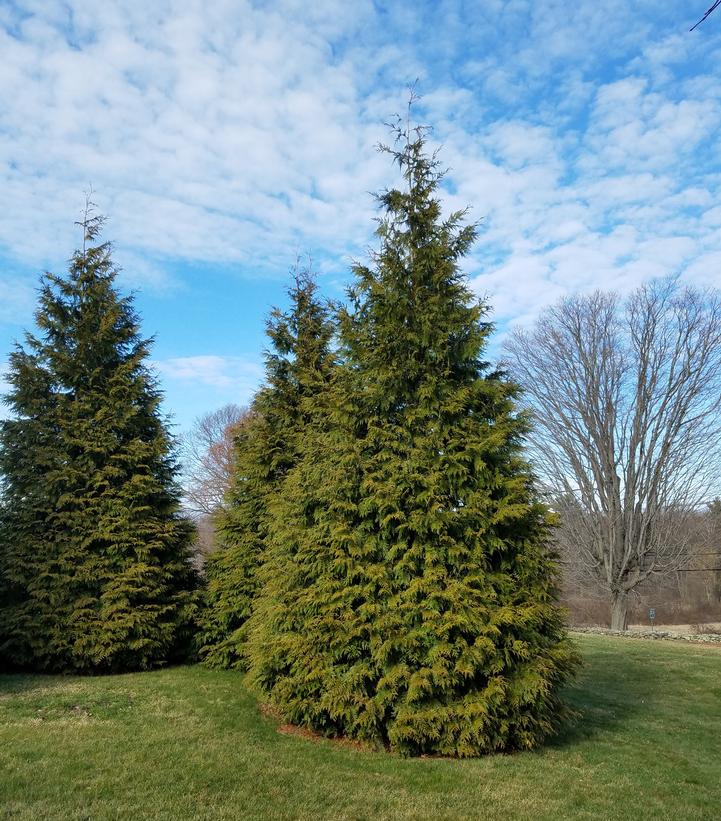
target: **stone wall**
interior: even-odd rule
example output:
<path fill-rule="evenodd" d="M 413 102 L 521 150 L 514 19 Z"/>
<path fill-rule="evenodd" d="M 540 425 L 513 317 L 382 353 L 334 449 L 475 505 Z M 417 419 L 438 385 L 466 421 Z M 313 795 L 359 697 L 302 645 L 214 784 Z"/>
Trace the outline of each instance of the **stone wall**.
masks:
<path fill-rule="evenodd" d="M 641 630 L 615 631 L 600 627 L 568 627 L 571 632 L 602 635 L 607 635 L 633 639 L 668 640 L 701 643 L 721 643 L 721 633 L 681 633 L 659 630 Z"/>

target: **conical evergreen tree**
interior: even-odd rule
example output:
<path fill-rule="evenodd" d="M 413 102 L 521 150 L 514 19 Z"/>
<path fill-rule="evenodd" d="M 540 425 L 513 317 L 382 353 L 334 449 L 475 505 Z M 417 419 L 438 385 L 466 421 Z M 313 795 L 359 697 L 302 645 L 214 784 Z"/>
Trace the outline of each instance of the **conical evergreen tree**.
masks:
<path fill-rule="evenodd" d="M 556 603 L 556 566 L 546 547 L 551 522 L 547 510 L 538 501 L 521 450 L 527 423 L 515 409 L 516 386 L 483 360 L 490 329 L 458 266 L 476 237 L 475 226 L 463 224 L 464 212 L 443 219 L 436 192 L 441 178 L 435 158 L 426 155 L 422 129 L 399 131 L 399 149 L 392 152 L 407 185 L 380 194 L 379 249 L 371 267 L 357 266 L 351 311 L 341 315 L 343 364 L 324 398 L 325 411 L 304 433 L 298 465 L 289 472 L 277 497 L 274 572 L 269 574 L 250 642 L 251 673 L 289 720 L 331 734 L 342 734 L 386 744 L 406 754 L 432 753 L 462 756 L 534 746 L 555 729 L 563 711 L 557 692 L 577 664 Z"/>
<path fill-rule="evenodd" d="M 276 309 L 272 312 L 266 328 L 271 347 L 266 354 L 266 381 L 253 400 L 251 416 L 238 432 L 235 445 L 236 463 L 235 477 L 226 508 L 216 520 L 220 546 L 210 555 L 207 565 L 206 607 L 201 618 L 200 657 L 211 667 L 244 669 L 246 665 L 246 646 L 248 623 L 260 587 L 259 570 L 264 563 L 275 499 L 285 477 L 298 460 L 298 440 L 308 421 L 309 410 L 328 379 L 333 363 L 330 345 L 334 330 L 328 307 L 319 300 L 315 280 L 310 271 L 296 270 L 292 287 L 288 291 L 291 304 L 287 313 Z"/>
<path fill-rule="evenodd" d="M 97 672 L 142 669 L 173 659 L 188 642 L 190 625 L 196 605 L 189 547 L 194 529 L 180 514 L 173 445 L 159 411 L 160 392 L 146 365 L 150 342 L 139 335 L 139 322 L 130 297 L 121 297 L 113 286 L 116 275 L 109 244 L 96 242 L 104 220 L 87 210 L 83 224 L 84 248 L 73 255 L 68 276 L 44 275 L 36 318 L 39 336 L 27 334 L 25 347 L 18 345 L 10 357 L 8 402 L 13 416 L 0 424 L 0 469 L 3 484 L 0 505 L 0 573 L 6 582 L 0 598 L 0 655 L 11 665 L 39 670 Z"/>

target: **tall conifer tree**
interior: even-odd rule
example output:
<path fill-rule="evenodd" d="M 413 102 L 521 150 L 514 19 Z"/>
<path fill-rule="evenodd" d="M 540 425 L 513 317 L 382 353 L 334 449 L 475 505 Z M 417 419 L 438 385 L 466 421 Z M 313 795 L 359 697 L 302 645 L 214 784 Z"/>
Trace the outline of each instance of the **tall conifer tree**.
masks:
<path fill-rule="evenodd" d="M 323 390 L 331 372 L 333 361 L 330 345 L 334 330 L 327 307 L 318 297 L 316 283 L 311 271 L 296 269 L 289 293 L 291 305 L 287 313 L 275 308 L 266 324 L 270 347 L 266 355 L 266 381 L 253 400 L 251 416 L 238 432 L 235 445 L 236 462 L 235 477 L 226 508 L 216 520 L 220 546 L 210 555 L 207 565 L 207 593 L 200 637 L 200 654 L 207 666 L 245 669 L 248 622 L 260 588 L 259 573 L 265 563 L 274 507 L 285 476 L 297 462 L 299 442 L 318 394 Z"/>
<path fill-rule="evenodd" d="M 16 346 L 10 357 L 8 402 L 12 415 L 0 424 L 0 465 L 2 492 L 0 499 L 0 573 L 6 582 L 0 596 L 0 655 L 10 664 L 39 670 L 101 672 L 147 668 L 177 657 L 183 645 L 189 642 L 189 627 L 195 607 L 189 548 L 194 529 L 180 514 L 173 445 L 159 410 L 161 394 L 146 364 L 150 342 L 140 336 L 139 321 L 131 297 L 120 297 L 114 285 L 116 274 L 109 244 L 97 242 L 104 219 L 93 215 L 89 204 L 83 221 L 84 247 L 73 255 L 68 276 L 43 275 L 36 319 L 39 335 L 27 334 L 25 346 Z"/>
<path fill-rule="evenodd" d="M 275 539 L 276 565 L 267 580 L 250 643 L 251 673 L 289 720 L 326 732 L 371 740 L 408 754 L 433 753 L 462 756 L 534 746 L 555 729 L 563 711 L 557 692 L 577 664 L 556 603 L 556 567 L 546 547 L 551 517 L 538 501 L 521 450 L 526 424 L 515 408 L 516 386 L 483 359 L 491 328 L 458 266 L 477 235 L 460 211 L 443 220 L 437 191 L 441 177 L 435 157 L 426 155 L 423 129 L 398 128 L 398 149 L 391 151 L 406 185 L 380 194 L 379 248 L 370 267 L 356 266 L 351 310 L 341 315 L 342 365 L 324 399 L 325 412 L 304 433 L 298 465 L 288 473 L 278 497 L 276 520 L 284 526 Z"/>

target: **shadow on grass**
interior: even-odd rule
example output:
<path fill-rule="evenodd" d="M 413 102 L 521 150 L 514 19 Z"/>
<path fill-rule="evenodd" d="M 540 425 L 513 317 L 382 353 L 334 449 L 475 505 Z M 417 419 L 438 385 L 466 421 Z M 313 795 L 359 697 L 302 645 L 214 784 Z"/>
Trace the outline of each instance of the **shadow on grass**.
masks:
<path fill-rule="evenodd" d="M 639 716 L 652 711 L 655 705 L 665 698 L 664 683 L 656 678 L 653 656 L 636 647 L 618 642 L 584 643 L 583 650 L 584 663 L 575 682 L 567 687 L 563 695 L 564 700 L 576 714 L 542 749 L 560 749 L 575 746 L 601 734 L 612 733 Z M 126 707 L 127 695 L 117 681 L 122 676 L 90 676 L 47 674 L 11 673 L 0 675 L 0 707 L 4 701 L 6 708 L 22 706 L 9 702 L 23 701 L 22 712 L 31 709 L 67 709 L 66 701 L 72 707 L 80 700 L 96 710 L 113 712 Z M 77 690 L 101 681 L 112 682 L 112 686 L 100 688 L 102 692 L 88 692 L 80 695 Z M 249 703 L 255 700 L 243 686 L 238 693 L 233 686 L 233 697 L 245 696 Z M 154 681 L 153 688 L 167 689 L 165 682 Z M 224 716 L 227 712 L 227 705 L 224 699 L 219 708 Z"/>
<path fill-rule="evenodd" d="M 59 674 L 25 673 L 14 672 L 0 675 L 0 697 L 7 696 L 19 696 L 28 695 L 35 691 L 46 691 L 62 687 L 67 687 L 68 683 L 79 681 L 81 677 L 71 674 L 65 675 Z"/>
<path fill-rule="evenodd" d="M 176 670 L 189 671 L 204 669 L 193 663 L 179 663 L 158 666 L 150 669 L 126 670 L 117 672 L 104 670 L 92 672 L 38 672 L 29 670 L 17 669 L 0 672 L 0 695 L 12 693 L 19 694 L 23 692 L 40 689 L 45 690 L 57 687 L 66 687 L 70 684 L 85 684 L 105 682 L 117 683 L 126 678 L 162 673 L 172 673 Z"/>
<path fill-rule="evenodd" d="M 67 721 L 107 720 L 121 717 L 134 707 L 134 697 L 117 687 L 97 688 L 92 685 L 92 677 L 33 674 L 0 675 L 0 725 L 7 724 Z"/>
<path fill-rule="evenodd" d="M 575 682 L 567 687 L 563 694 L 564 702 L 577 714 L 545 746 L 552 748 L 564 748 L 586 741 L 601 733 L 610 732 L 640 715 L 648 713 L 664 698 L 664 684 L 656 678 L 652 661 L 648 656 L 635 654 L 619 646 L 607 646 L 600 648 L 584 648 L 584 662 Z"/>

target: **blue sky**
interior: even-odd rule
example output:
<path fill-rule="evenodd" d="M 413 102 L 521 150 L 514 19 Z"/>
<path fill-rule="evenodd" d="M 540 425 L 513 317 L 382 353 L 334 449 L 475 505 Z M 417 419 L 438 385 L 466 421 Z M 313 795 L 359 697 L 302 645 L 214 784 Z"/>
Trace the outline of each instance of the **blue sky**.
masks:
<path fill-rule="evenodd" d="M 109 220 L 105 237 L 114 241 L 122 288 L 135 289 L 146 333 L 157 336 L 153 355 L 166 395 L 165 407 L 181 431 L 199 414 L 231 401 L 245 403 L 261 378 L 264 321 L 272 304 L 283 304 L 289 269 L 298 255 L 311 257 L 327 296 L 342 297 L 352 259 L 362 259 L 373 240 L 374 204 L 370 193 L 395 182 L 394 171 L 374 147 L 388 136 L 384 124 L 405 107 L 406 85 L 418 77 L 419 119 L 430 124 L 448 170 L 446 208 L 469 206 L 482 225 L 478 243 L 465 264 L 473 289 L 491 301 L 501 337 L 509 324 L 531 322 L 543 306 L 570 292 L 600 287 L 627 289 L 653 276 L 679 272 L 689 282 L 721 285 L 721 10 L 690 34 L 709 1 L 628 0 L 483 0 L 479 2 L 263 2 L 222 1 L 0 2 L 0 373 L 11 344 L 31 325 L 38 274 L 45 269 L 62 271 L 79 238 L 75 225 L 89 183 Z"/>

